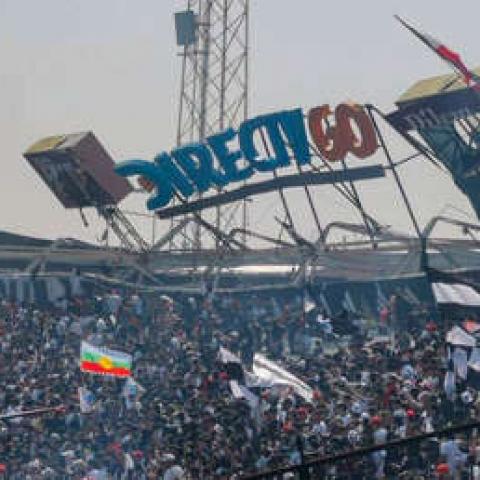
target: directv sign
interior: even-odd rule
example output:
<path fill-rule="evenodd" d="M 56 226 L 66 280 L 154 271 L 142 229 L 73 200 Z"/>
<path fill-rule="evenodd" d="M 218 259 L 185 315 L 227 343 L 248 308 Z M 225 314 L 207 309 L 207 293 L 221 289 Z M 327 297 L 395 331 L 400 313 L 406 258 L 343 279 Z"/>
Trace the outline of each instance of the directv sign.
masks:
<path fill-rule="evenodd" d="M 272 172 L 292 165 L 292 156 L 297 165 L 302 166 L 310 164 L 311 156 L 309 139 L 302 109 L 295 109 L 256 117 L 242 123 L 238 130 L 230 129 L 207 138 L 204 143 L 195 143 L 177 148 L 168 153 L 163 152 L 156 156 L 153 162 L 142 160 L 129 160 L 117 165 L 116 172 L 120 175 L 126 177 L 138 175 L 147 181 L 154 193 L 147 201 L 148 210 L 154 210 L 167 206 L 176 194 L 186 199 L 195 194 L 207 192 L 210 188 L 221 189 L 230 184 L 250 179 L 257 172 Z M 349 152 L 359 158 L 365 158 L 373 154 L 377 148 L 376 134 L 370 119 L 361 106 L 354 104 L 340 104 L 333 113 L 327 105 L 312 109 L 308 115 L 308 128 L 312 142 L 325 159 L 332 162 L 343 160 Z M 271 154 L 261 154 L 258 150 L 255 141 L 256 135 L 262 135 L 264 139 L 271 147 Z M 351 124 L 357 125 L 355 131 L 360 133 L 359 139 Z M 334 122 L 329 122 L 329 116 L 333 116 Z"/>

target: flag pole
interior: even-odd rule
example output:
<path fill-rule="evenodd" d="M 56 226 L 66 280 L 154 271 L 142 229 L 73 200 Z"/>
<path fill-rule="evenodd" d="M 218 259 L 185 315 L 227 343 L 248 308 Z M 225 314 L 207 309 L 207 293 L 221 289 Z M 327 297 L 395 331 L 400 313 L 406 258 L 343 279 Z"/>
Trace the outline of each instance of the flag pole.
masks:
<path fill-rule="evenodd" d="M 10 413 L 8 414 L 0 415 L 0 420 L 7 420 L 15 418 L 31 416 L 36 416 L 43 415 L 49 413 L 65 413 L 66 409 L 65 405 L 59 405 L 54 407 L 50 407 L 40 408 L 32 410 L 24 411 Z"/>
<path fill-rule="evenodd" d="M 431 46 L 425 38 L 405 21 L 398 15 L 396 14 L 395 13 L 394 17 L 399 23 L 407 29 L 424 44 L 431 49 L 432 48 Z"/>
<path fill-rule="evenodd" d="M 473 79 L 478 83 L 478 76 L 465 65 L 459 54 L 450 50 L 443 43 L 436 39 L 425 34 L 422 34 L 410 25 L 398 15 L 394 15 L 394 17 L 403 27 L 407 29 L 418 39 L 431 50 L 434 52 L 446 63 L 454 70 L 456 74 L 460 76 L 467 87 L 471 87 L 470 83 Z"/>

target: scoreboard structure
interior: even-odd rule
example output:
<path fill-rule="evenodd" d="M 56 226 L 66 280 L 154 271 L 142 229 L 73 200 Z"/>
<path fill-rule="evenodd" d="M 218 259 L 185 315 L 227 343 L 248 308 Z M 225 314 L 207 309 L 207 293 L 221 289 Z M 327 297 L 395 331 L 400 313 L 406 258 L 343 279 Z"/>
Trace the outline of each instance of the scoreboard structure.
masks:
<path fill-rule="evenodd" d="M 31 146 L 23 155 L 66 209 L 77 208 L 100 207 L 116 205 L 128 195 L 132 190 L 130 183 L 125 179 L 117 175 L 114 171 L 115 164 L 113 160 L 92 132 L 82 132 L 73 134 L 52 136 L 42 139 Z"/>

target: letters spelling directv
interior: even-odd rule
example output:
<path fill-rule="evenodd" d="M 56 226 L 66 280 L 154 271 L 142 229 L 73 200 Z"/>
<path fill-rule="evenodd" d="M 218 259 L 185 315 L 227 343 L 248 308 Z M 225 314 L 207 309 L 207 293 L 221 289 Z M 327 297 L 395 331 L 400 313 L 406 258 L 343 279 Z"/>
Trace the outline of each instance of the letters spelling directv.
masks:
<path fill-rule="evenodd" d="M 259 116 L 242 123 L 238 131 L 231 128 L 225 131 L 207 138 L 205 143 L 195 143 L 177 148 L 169 153 L 163 152 L 156 156 L 153 162 L 142 160 L 128 160 L 117 165 L 116 172 L 125 177 L 139 175 L 141 186 L 155 193 L 147 200 L 147 209 L 154 210 L 167 206 L 176 193 L 186 199 L 196 193 L 202 193 L 212 188 L 223 188 L 229 183 L 247 180 L 256 172 L 267 172 L 291 165 L 290 152 L 298 165 L 302 166 L 310 163 L 311 155 L 302 109 L 295 109 Z M 315 108 L 310 111 L 308 117 L 308 124 L 312 140 L 321 155 L 331 162 L 344 159 L 348 151 L 361 159 L 373 154 L 377 148 L 377 138 L 370 119 L 360 105 L 343 103 L 337 107 L 334 116 L 336 125 L 331 126 L 327 119 L 333 113 L 328 105 Z M 262 156 L 257 149 L 255 142 L 255 134 L 261 132 L 266 135 L 272 148 L 271 157 Z M 233 149 L 228 144 L 236 139 L 240 149 Z M 356 123 L 360 138 L 353 132 L 352 123 Z"/>

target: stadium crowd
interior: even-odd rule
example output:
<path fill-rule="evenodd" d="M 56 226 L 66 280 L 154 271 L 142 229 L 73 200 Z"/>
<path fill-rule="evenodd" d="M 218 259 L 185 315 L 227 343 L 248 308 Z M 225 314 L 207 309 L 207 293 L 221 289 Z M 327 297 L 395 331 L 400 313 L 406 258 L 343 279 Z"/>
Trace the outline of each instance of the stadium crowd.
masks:
<path fill-rule="evenodd" d="M 153 301 L 133 292 L 114 290 L 85 297 L 58 300 L 54 305 L 21 305 L 4 300 L 0 307 L 0 413 L 7 414 L 49 406 L 64 405 L 63 411 L 41 416 L 19 417 L 0 421 L 0 477 L 11 479 L 238 479 L 247 474 L 301 462 L 301 451 L 326 455 L 406 437 L 474 419 L 480 415 L 480 397 L 460 376 L 452 374 L 445 352 L 445 330 L 424 315 L 416 318 L 407 331 L 394 328 L 388 310 L 372 323 L 344 315 L 339 323 L 318 311 L 305 315 L 301 298 L 290 296 L 258 296 L 173 299 L 163 296 Z M 330 465 L 313 473 L 315 478 L 345 479 L 398 478 L 480 478 L 475 466 L 480 462 L 480 437 L 474 432 L 460 437 L 440 438 L 396 450 L 381 450 L 352 461 Z M 313 394 L 310 401 L 295 394 L 291 387 L 250 387 L 256 405 L 232 393 L 231 380 L 245 381 L 243 369 L 218 358 L 221 347 L 239 358 L 245 370 L 250 370 L 255 352 L 260 352 L 311 386 Z M 78 366 L 81 340 L 133 354 L 133 381 L 84 373 Z"/>

